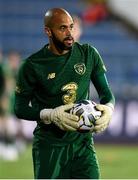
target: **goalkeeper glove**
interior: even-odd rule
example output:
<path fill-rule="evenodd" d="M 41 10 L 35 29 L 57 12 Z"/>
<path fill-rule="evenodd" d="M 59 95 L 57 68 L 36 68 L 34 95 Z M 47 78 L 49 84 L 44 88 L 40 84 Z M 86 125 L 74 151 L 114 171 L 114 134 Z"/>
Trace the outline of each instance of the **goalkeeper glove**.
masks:
<path fill-rule="evenodd" d="M 110 103 L 108 103 L 104 105 L 100 104 L 96 105 L 96 109 L 100 111 L 102 112 L 100 113 L 102 113 L 100 118 L 95 121 L 95 126 L 93 130 L 93 132 L 98 133 L 102 132 L 103 131 L 107 128 L 112 117 L 113 112 L 114 108 L 114 106 Z"/>
<path fill-rule="evenodd" d="M 67 131 L 76 131 L 78 129 L 79 125 L 78 120 L 79 120 L 78 116 L 71 114 L 68 112 L 67 111 L 71 109 L 74 105 L 75 104 L 67 104 L 69 105 L 64 105 L 57 107 L 53 109 L 44 109 L 40 111 L 40 117 L 43 122 L 43 123 L 48 124 L 53 123 L 61 129 Z"/>

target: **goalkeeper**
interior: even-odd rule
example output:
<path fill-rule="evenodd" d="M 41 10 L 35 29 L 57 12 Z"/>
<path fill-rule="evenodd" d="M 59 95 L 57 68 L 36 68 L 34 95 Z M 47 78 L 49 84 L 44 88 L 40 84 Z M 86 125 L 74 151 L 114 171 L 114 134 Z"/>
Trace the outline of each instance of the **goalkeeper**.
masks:
<path fill-rule="evenodd" d="M 100 178 L 99 167 L 92 139 L 91 138 L 91 132 L 81 133 L 77 131 L 79 125 L 77 116 L 69 113 L 69 111 L 73 106 L 74 103 L 84 99 L 88 99 L 88 93 L 90 81 L 91 80 L 96 88 L 99 95 L 100 103 L 96 108 L 103 112 L 101 118 L 97 121 L 93 131 L 97 133 L 101 132 L 106 129 L 112 116 L 114 105 L 114 97 L 108 84 L 105 74 L 106 70 L 102 60 L 97 50 L 93 47 L 87 44 L 82 45 L 74 41 L 73 34 L 74 34 L 73 29 L 74 23 L 72 18 L 66 10 L 59 8 L 53 8 L 46 12 L 44 20 L 44 26 L 45 32 L 48 37 L 49 41 L 43 48 L 26 59 L 20 68 L 18 76 L 15 97 L 15 114 L 21 119 L 32 120 L 37 121 L 37 126 L 34 131 L 33 148 L 33 153 L 34 175 L 36 179 L 54 179 L 58 178 L 63 179 L 96 179 Z"/>

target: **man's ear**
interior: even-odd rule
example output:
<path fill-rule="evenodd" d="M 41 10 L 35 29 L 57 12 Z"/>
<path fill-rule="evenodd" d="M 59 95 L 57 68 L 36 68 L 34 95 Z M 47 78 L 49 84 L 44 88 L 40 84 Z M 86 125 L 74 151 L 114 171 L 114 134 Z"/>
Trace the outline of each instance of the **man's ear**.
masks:
<path fill-rule="evenodd" d="M 51 35 L 51 31 L 49 27 L 45 26 L 44 29 L 45 32 L 50 38 L 52 34 Z"/>

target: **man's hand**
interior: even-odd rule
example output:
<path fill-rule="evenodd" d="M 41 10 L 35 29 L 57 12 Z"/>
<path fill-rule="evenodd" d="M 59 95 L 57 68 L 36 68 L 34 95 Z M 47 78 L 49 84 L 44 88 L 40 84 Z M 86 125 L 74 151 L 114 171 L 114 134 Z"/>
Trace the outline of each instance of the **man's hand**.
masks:
<path fill-rule="evenodd" d="M 109 106 L 108 104 L 106 105 L 98 104 L 96 107 L 97 110 L 101 111 L 102 114 L 100 118 L 95 121 L 95 126 L 93 130 L 93 132 L 98 133 L 102 132 L 103 131 L 107 128 L 112 117 L 114 107 L 113 109 L 113 107 L 109 102 Z"/>
<path fill-rule="evenodd" d="M 79 122 L 78 124 L 79 118 L 79 117 L 75 115 L 71 114 L 68 112 L 66 111 L 68 111 L 72 108 L 74 104 L 67 104 L 69 105 L 64 105 L 57 107 L 54 109 L 44 109 L 40 111 L 40 118 L 42 119 L 43 123 L 48 124 L 52 123 L 52 122 L 56 125 L 61 129 L 67 131 L 76 131 L 79 127 Z"/>

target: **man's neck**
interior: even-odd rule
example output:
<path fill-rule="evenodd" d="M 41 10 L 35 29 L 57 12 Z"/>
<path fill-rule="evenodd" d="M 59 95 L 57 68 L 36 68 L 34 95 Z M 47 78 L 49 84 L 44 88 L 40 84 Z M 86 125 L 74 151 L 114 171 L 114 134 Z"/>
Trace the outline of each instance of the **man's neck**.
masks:
<path fill-rule="evenodd" d="M 69 52 L 69 50 L 62 50 L 58 48 L 54 47 L 56 46 L 51 46 L 50 43 L 47 48 L 53 53 L 57 55 L 63 55 Z"/>

